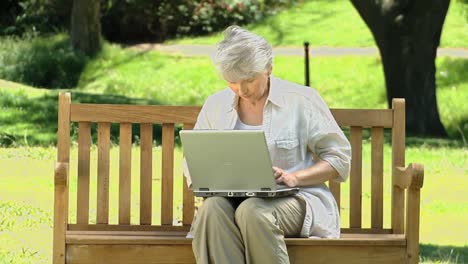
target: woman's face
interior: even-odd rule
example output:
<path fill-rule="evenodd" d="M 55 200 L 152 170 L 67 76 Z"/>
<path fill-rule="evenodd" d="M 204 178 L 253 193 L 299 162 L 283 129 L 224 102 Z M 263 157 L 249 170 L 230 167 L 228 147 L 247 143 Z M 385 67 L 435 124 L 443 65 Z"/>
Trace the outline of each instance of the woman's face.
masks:
<path fill-rule="evenodd" d="M 252 78 L 238 82 L 228 82 L 229 87 L 231 88 L 234 93 L 238 95 L 242 99 L 247 100 L 251 102 L 256 102 L 268 95 L 268 83 L 270 72 L 269 70 L 268 72 L 262 73 Z"/>

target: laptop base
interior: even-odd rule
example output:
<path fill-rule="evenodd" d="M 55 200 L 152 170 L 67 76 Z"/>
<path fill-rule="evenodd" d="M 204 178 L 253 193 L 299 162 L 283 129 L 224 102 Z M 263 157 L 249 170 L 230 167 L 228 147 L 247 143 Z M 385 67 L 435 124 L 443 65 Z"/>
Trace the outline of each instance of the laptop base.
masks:
<path fill-rule="evenodd" d="M 252 197 L 269 198 L 284 197 L 293 195 L 299 193 L 299 188 L 293 188 L 289 189 L 273 191 L 251 191 L 253 192 L 245 191 L 218 191 L 220 192 L 212 191 L 193 191 L 194 195 L 198 197 Z"/>

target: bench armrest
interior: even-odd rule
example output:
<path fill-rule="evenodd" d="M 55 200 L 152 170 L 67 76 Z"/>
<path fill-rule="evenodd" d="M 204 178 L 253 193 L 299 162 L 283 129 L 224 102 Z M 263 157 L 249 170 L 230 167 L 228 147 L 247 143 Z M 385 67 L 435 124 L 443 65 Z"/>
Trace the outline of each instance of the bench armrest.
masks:
<path fill-rule="evenodd" d="M 68 172 L 69 164 L 66 162 L 57 162 L 55 167 L 54 174 L 54 182 L 55 186 L 62 186 L 66 187 L 68 184 Z"/>
<path fill-rule="evenodd" d="M 406 233 L 407 245 L 408 263 L 418 263 L 419 259 L 419 240 L 420 218 L 420 192 L 423 185 L 424 177 L 424 167 L 422 164 L 410 163 L 408 167 L 396 167 L 394 181 L 394 185 L 402 189 L 407 189 L 406 218 Z"/>
<path fill-rule="evenodd" d="M 408 167 L 404 168 L 405 167 L 396 167 L 396 173 L 395 178 L 394 185 L 399 187 L 403 189 L 421 189 L 423 185 L 424 179 L 424 167 L 422 164 L 414 163 L 410 163 Z"/>

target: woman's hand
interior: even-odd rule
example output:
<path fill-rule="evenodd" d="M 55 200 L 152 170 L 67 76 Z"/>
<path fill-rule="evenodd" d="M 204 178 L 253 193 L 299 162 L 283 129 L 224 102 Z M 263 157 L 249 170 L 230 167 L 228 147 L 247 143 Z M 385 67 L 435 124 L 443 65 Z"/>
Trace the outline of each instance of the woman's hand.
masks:
<path fill-rule="evenodd" d="M 273 169 L 275 178 L 277 184 L 281 184 L 285 185 L 289 187 L 297 187 L 298 185 L 298 179 L 296 175 L 292 173 L 289 173 L 280 168 L 272 166 Z"/>

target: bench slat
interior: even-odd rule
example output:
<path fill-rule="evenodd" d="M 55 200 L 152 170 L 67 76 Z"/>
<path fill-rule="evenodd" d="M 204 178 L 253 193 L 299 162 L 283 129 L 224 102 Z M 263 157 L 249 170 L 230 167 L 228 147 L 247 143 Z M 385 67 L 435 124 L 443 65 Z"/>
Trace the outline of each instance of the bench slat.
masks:
<path fill-rule="evenodd" d="M 392 136 L 392 213 L 391 218 L 392 228 L 396 234 L 400 234 L 404 233 L 404 207 L 405 197 L 404 190 L 396 186 L 393 178 L 396 174 L 396 167 L 405 167 L 405 106 L 404 99 L 393 99 L 392 107 L 394 110 Z"/>
<path fill-rule="evenodd" d="M 110 123 L 98 123 L 98 172 L 97 179 L 98 177 L 97 190 L 97 216 L 96 223 L 101 224 L 107 224 L 109 217 L 109 176 L 110 162 L 109 164 L 110 156 Z"/>
<path fill-rule="evenodd" d="M 173 221 L 173 191 L 174 181 L 173 177 L 174 155 L 174 123 L 164 123 L 162 130 L 162 192 L 161 225 L 172 225 Z"/>
<path fill-rule="evenodd" d="M 131 123 L 120 123 L 120 143 L 119 166 L 119 224 L 130 224 L 131 198 L 131 156 L 132 138 L 131 140 L 132 132 L 132 127 Z"/>
<path fill-rule="evenodd" d="M 383 228 L 383 153 L 384 133 L 384 129 L 381 127 L 375 127 L 371 129 L 371 228 Z"/>
<path fill-rule="evenodd" d="M 195 263 L 195 259 L 190 244 L 188 240 L 186 243 L 172 244 L 136 245 L 91 245 L 85 246 L 72 244 L 67 246 L 67 259 L 69 264 L 94 264 L 98 260 L 106 260 L 106 264 L 137 263 L 150 263 L 155 264 L 180 263 Z M 294 264 L 325 263 L 336 263 L 359 264 L 365 263 L 380 264 L 408 263 L 405 246 L 399 245 L 384 245 L 380 246 L 368 245 L 352 245 L 352 242 L 341 245 L 328 243 L 310 246 L 308 245 L 294 245 L 286 241 L 290 262 Z"/>
<path fill-rule="evenodd" d="M 173 231 L 183 231 L 187 232 L 190 230 L 190 226 L 186 226 L 158 225 L 127 225 L 105 224 L 68 224 L 68 230 L 73 231 L 166 231 L 164 232 Z"/>
<path fill-rule="evenodd" d="M 186 179 L 187 178 L 183 177 L 183 221 L 183 225 L 190 225 L 192 222 L 194 214 L 195 206 L 194 202 L 195 204 L 194 196 L 193 192 L 188 188 Z M 184 124 L 184 129 L 191 130 L 194 128 L 194 123 L 189 123 L 191 124 Z"/>
<path fill-rule="evenodd" d="M 70 117 L 72 122 L 102 122 L 119 123 L 123 122 L 144 123 L 194 123 L 196 120 L 201 107 L 197 106 L 168 106 L 146 105 L 128 105 L 106 104 L 71 104 L 71 113 Z M 393 125 L 393 112 L 389 109 L 330 109 L 339 126 L 385 127 L 390 129 Z"/>
<path fill-rule="evenodd" d="M 153 161 L 152 152 L 152 139 L 153 129 L 152 124 L 148 123 L 140 124 L 140 142 L 141 146 L 140 153 L 140 216 L 140 225 L 151 225 L 152 213 L 152 159 Z"/>
<path fill-rule="evenodd" d="M 79 125 L 78 152 L 78 174 L 77 197 L 77 223 L 81 224 L 85 224 L 89 222 L 89 203 L 90 169 L 90 157 L 91 135 L 91 124 L 88 122 L 80 122 Z"/>
<path fill-rule="evenodd" d="M 352 148 L 352 159 L 351 163 L 350 184 L 350 228 L 361 228 L 362 210 L 362 127 L 356 127 L 352 126 L 350 130 L 350 141 Z"/>
<path fill-rule="evenodd" d="M 71 97 L 69 93 L 60 93 L 59 97 L 58 110 L 57 153 L 57 161 L 55 169 L 59 169 L 64 166 L 68 167 L 65 175 L 57 175 L 57 171 L 54 172 L 54 216 L 53 221 L 54 225 L 53 236 L 53 263 L 65 263 L 65 232 L 68 221 L 69 199 L 68 178 L 69 169 L 68 164 L 70 160 L 70 111 Z M 61 176 L 58 180 L 57 176 Z"/>
<path fill-rule="evenodd" d="M 391 109 L 331 109 L 332 114 L 339 125 L 349 127 L 347 126 L 372 127 L 380 127 L 391 128 L 393 124 L 393 113 Z"/>
<path fill-rule="evenodd" d="M 145 236 L 128 234 L 124 235 L 119 235 L 110 233 L 100 234 L 79 234 L 67 233 L 66 240 L 68 244 L 138 244 L 142 245 L 155 244 L 191 244 L 192 240 L 193 239 L 187 238 L 183 235 L 176 236 L 174 235 Z M 388 234 L 344 234 L 338 239 L 320 239 L 298 238 L 285 238 L 286 245 L 351 245 L 355 246 L 360 245 L 370 245 L 377 246 L 381 245 L 406 246 L 406 240 L 404 235 Z"/>
<path fill-rule="evenodd" d="M 101 122 L 120 123 L 124 122 L 141 123 L 191 123 L 195 122 L 201 107 L 197 106 L 167 106 L 145 105 L 130 105 L 108 104 L 71 104 L 71 121 L 78 122 L 86 121 L 89 122 Z"/>
<path fill-rule="evenodd" d="M 166 228 L 168 227 L 154 226 L 154 230 L 96 230 L 75 230 L 75 226 L 72 230 L 67 231 L 67 235 L 113 235 L 126 236 L 124 235 L 133 236 L 181 236 L 185 237 L 188 232 L 188 228 L 186 227 L 177 226 L 178 229 L 185 228 L 185 230 L 169 231 L 161 231 L 162 228 Z M 375 234 L 383 235 L 384 234 L 390 234 L 394 235 L 391 229 L 350 229 L 346 228 L 341 230 L 341 237 L 349 237 L 362 234 L 371 237 Z M 132 225 L 133 228 L 137 225 Z M 155 228 L 159 228 L 159 230 Z M 400 236 L 400 234 L 397 235 Z"/>

